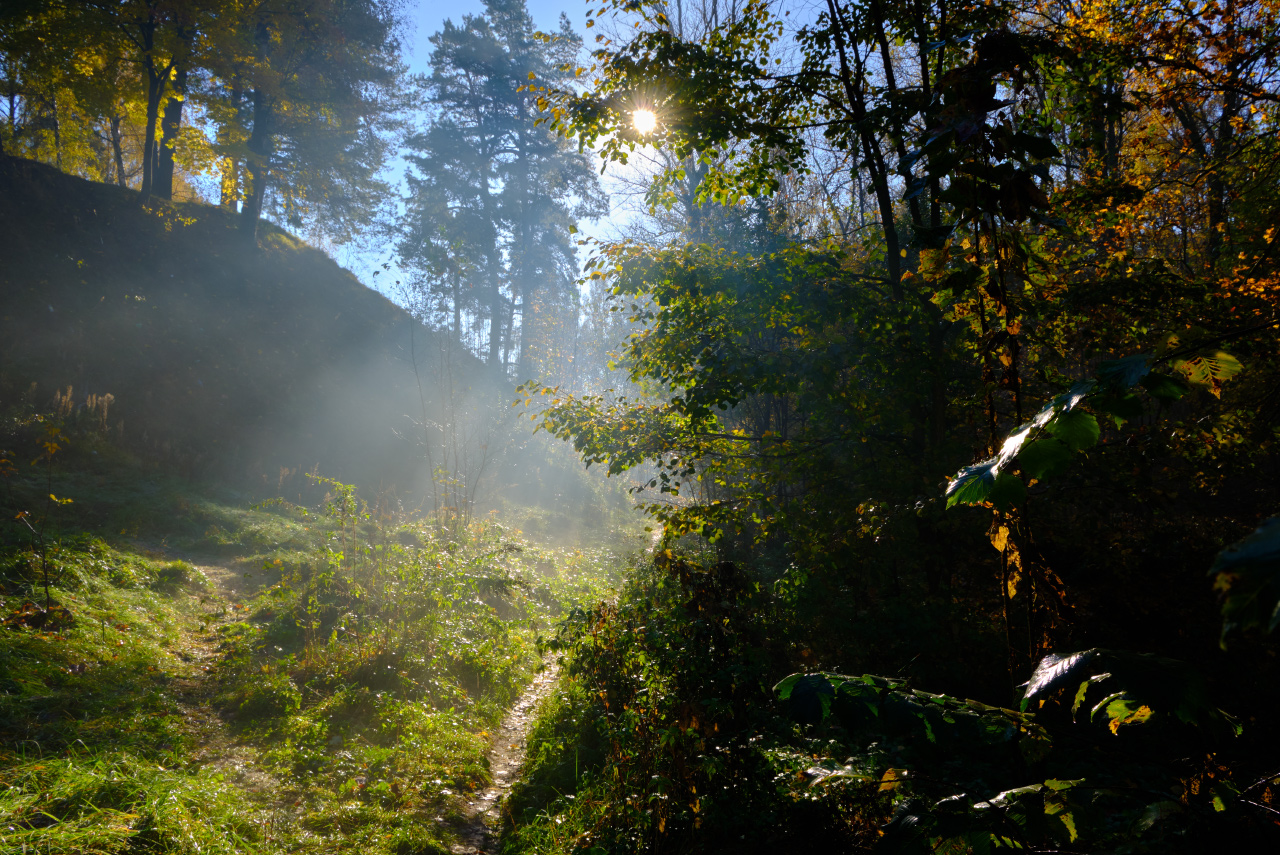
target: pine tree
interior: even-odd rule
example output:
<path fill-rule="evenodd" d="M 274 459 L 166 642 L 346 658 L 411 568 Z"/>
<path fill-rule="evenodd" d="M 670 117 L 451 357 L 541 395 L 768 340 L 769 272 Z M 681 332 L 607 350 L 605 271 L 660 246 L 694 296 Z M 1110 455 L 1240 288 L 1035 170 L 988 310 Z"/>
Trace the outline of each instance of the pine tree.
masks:
<path fill-rule="evenodd" d="M 460 26 L 448 21 L 432 38 L 432 76 L 422 81 L 431 123 L 411 139 L 409 224 L 399 250 L 406 267 L 417 271 L 429 304 L 449 306 L 457 327 L 463 312 L 487 326 L 484 353 L 489 364 L 500 371 L 513 362 L 523 371 L 532 305 L 546 306 L 576 307 L 576 253 L 571 231 L 577 218 L 600 216 L 605 208 L 595 176 L 582 154 L 538 120 L 540 91 L 566 82 L 581 43 L 564 18 L 554 41 L 537 39 L 523 0 L 488 0 L 484 15 L 464 17 Z"/>

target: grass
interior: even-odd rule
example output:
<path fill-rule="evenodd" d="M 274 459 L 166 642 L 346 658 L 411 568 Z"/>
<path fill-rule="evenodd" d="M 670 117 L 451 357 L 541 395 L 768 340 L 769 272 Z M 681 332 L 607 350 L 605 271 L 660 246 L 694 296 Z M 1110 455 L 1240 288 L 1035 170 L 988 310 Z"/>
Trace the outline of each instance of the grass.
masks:
<path fill-rule="evenodd" d="M 200 489 L 140 468 L 91 437 L 79 437 L 51 468 L 24 467 L 3 482 L 0 507 L 8 518 L 27 508 L 37 534 L 14 523 L 0 538 L 0 821 L 0 851 L 66 853 L 306 852 L 419 853 L 446 851 L 456 834 L 466 798 L 491 782 L 486 757 L 491 733 L 539 663 L 537 637 L 576 604 L 608 598 L 626 561 L 618 548 L 537 544 L 491 517 L 455 530 L 365 504 L 348 486 L 327 481 L 328 501 L 318 509 L 277 502 L 250 508 L 226 492 Z M 49 491 L 72 504 L 41 501 Z M 45 574 L 52 608 L 44 609 Z"/>
<path fill-rule="evenodd" d="M 32 627 L 22 619 L 27 601 L 13 575 L 13 560 L 5 580 L 7 628 L 0 637 L 0 847 L 5 851 L 106 853 L 128 851 L 144 840 L 158 852 L 234 851 L 235 842 L 255 839 L 255 812 L 247 799 L 210 770 L 187 765 L 199 738 L 188 718 L 184 685 L 197 677 L 198 665 L 183 659 L 189 635 L 198 630 L 207 583 L 189 564 L 118 550 L 94 538 L 76 546 L 61 546 L 53 557 L 62 584 L 51 592 L 68 617 Z"/>

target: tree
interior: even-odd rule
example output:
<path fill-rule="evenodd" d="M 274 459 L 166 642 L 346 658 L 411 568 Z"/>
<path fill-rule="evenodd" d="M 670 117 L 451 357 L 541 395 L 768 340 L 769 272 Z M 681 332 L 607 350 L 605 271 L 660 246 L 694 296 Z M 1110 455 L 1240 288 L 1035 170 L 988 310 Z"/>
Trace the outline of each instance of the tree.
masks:
<path fill-rule="evenodd" d="M 9 146 L 80 173 L 125 183 L 126 172 L 138 174 L 141 196 L 171 198 L 179 168 L 188 175 L 217 170 L 223 173 L 222 203 L 243 202 L 243 224 L 251 237 L 266 205 L 294 225 L 307 221 L 342 241 L 364 226 L 388 188 L 377 176 L 394 140 L 400 103 L 395 85 L 401 71 L 394 4 L 373 0 L 252 0 L 227 4 L 195 0 L 68 0 L 56 4 L 24 3 L 6 8 L 0 20 L 0 45 L 7 69 Z M 64 145 L 64 127 L 89 142 Z M 75 121 L 57 120 L 58 111 L 74 113 Z M 52 145 L 45 145 L 45 125 L 52 131 Z M 126 160 L 140 163 L 127 171 Z"/>
<path fill-rule="evenodd" d="M 387 187 L 377 177 L 389 149 L 400 71 L 395 17 L 390 6 L 376 0 L 343 3 L 338 0 L 266 0 L 245 5 L 231 22 L 212 33 L 210 101 L 226 98 L 231 102 L 214 109 L 223 122 L 235 125 L 221 136 L 221 156 L 244 185 L 226 193 L 241 198 L 242 231 L 252 240 L 273 186 L 277 213 L 296 225 L 309 218 L 340 239 L 346 239 L 367 217 Z"/>
<path fill-rule="evenodd" d="M 620 162 L 648 143 L 670 151 L 668 182 L 687 179 L 690 157 L 706 167 L 696 195 L 731 206 L 767 194 L 835 162 L 851 169 L 850 186 L 867 188 L 877 217 L 849 239 L 847 231 L 732 257 L 706 246 L 610 248 L 595 266 L 639 326 L 624 357 L 634 381 L 663 391 L 658 401 L 556 395 L 541 424 L 616 473 L 645 462 L 656 467 L 649 506 L 674 532 L 701 531 L 734 557 L 758 557 L 760 546 L 833 574 L 857 567 L 853 590 L 883 590 L 882 566 L 912 567 L 920 589 L 936 595 L 951 577 L 937 568 L 956 560 L 956 522 L 943 505 L 980 504 L 998 563 L 982 583 L 1005 634 L 1009 685 L 1069 630 L 1073 593 L 1056 555 L 1078 551 L 1078 521 L 1103 515 L 1101 501 L 1052 507 L 1042 497 L 1083 447 L 1115 467 L 1072 477 L 1103 480 L 1117 511 L 1176 470 L 1221 485 L 1182 427 L 1151 428 L 1175 397 L 1183 426 L 1193 413 L 1222 427 L 1202 436 L 1216 462 L 1241 476 L 1274 448 L 1275 339 L 1277 324 L 1273 233 L 1275 84 L 1265 64 L 1273 38 L 1267 4 L 1180 9 L 1113 3 L 1081 10 L 1068 22 L 1035 6 L 866 3 L 836 3 L 790 35 L 769 6 L 759 2 L 699 39 L 682 39 L 664 3 L 618 4 L 634 34 L 596 50 L 593 88 L 553 94 L 558 127 Z M 1228 142 L 1198 156 L 1176 111 L 1220 118 L 1230 90 L 1256 109 L 1227 109 Z M 1096 369 L 1104 360 L 1134 367 L 1130 383 L 1104 379 Z M 1195 27 L 1215 29 L 1210 55 L 1191 61 Z M 641 107 L 659 115 L 659 130 L 645 137 L 629 121 Z M 894 507 L 900 530 L 884 535 L 886 508 Z M 944 500 L 936 485 L 945 472 L 958 472 Z M 1190 263 L 1169 265 L 1177 238 Z M 1261 507 L 1247 502 L 1238 518 L 1252 522 Z M 1224 386 L 1242 362 L 1255 372 Z"/>
<path fill-rule="evenodd" d="M 409 140 L 412 166 L 409 226 L 399 249 L 404 265 L 418 271 L 432 299 L 450 307 L 458 335 L 463 314 L 487 320 L 485 357 L 494 370 L 505 371 L 514 356 L 517 372 L 524 371 L 528 350 L 517 336 L 530 325 L 534 305 L 567 311 L 576 306 L 576 254 L 572 236 L 577 218 L 602 215 L 604 209 L 598 185 L 583 156 L 539 121 L 538 104 L 548 86 L 566 85 L 572 73 L 563 69 L 580 45 L 565 20 L 556 38 L 538 41 L 522 0 L 491 0 L 483 16 L 465 16 L 460 26 L 448 21 L 433 38 L 432 75 L 423 82 L 431 118 L 429 126 Z"/>

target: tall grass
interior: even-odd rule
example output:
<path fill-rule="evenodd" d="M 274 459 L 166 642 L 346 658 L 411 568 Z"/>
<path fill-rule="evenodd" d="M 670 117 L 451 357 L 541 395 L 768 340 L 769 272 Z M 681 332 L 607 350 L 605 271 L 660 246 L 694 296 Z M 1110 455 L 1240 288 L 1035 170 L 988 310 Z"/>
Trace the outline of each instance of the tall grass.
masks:
<path fill-rule="evenodd" d="M 51 529 L 46 557 L 58 582 L 50 591 L 57 608 L 37 626 L 28 612 L 38 582 L 29 541 L 4 541 L 0 577 L 7 628 L 0 630 L 0 851 L 61 853 L 312 852 L 412 853 L 447 850 L 466 799 L 491 781 L 485 758 L 494 726 L 539 663 L 536 636 L 574 604 L 606 598 L 624 561 L 608 549 L 546 548 L 489 518 L 447 533 L 428 519 L 415 519 L 363 501 L 348 486 L 327 481 L 328 499 L 315 510 L 279 502 L 249 510 L 180 489 L 154 490 L 111 512 L 108 525 L 85 532 L 68 510 Z M 74 511 L 97 506 L 94 483 L 80 475 L 55 473 L 55 487 L 82 500 Z M 130 537 L 140 530 L 155 537 L 158 504 L 174 534 L 144 548 Z M 217 564 L 228 589 L 220 593 L 199 567 Z"/>

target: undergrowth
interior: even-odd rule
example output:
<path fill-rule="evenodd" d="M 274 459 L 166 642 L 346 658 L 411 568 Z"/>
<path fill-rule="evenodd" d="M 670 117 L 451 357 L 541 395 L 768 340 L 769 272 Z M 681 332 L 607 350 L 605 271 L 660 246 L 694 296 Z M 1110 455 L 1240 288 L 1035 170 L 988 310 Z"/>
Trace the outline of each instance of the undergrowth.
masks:
<path fill-rule="evenodd" d="M 1023 851 L 1046 852 L 1143 852 L 1264 851 L 1274 839 L 1275 781 L 1237 775 L 1243 759 L 1233 750 L 1240 724 L 1217 708 L 1203 680 L 1182 662 L 1101 648 L 1043 662 L 1017 710 L 923 690 L 904 677 L 788 672 L 796 667 L 775 628 L 795 622 L 794 601 L 733 564 L 701 565 L 663 552 L 637 569 L 616 603 L 572 611 L 549 642 L 564 660 L 559 690 L 545 701 L 532 731 L 528 767 L 507 805 L 506 853 L 592 853 L 808 851 L 905 853 Z"/>
<path fill-rule="evenodd" d="M 448 850 L 467 798 L 491 781 L 485 757 L 493 729 L 539 663 L 535 639 L 576 603 L 606 599 L 625 561 L 609 549 L 540 546 L 490 517 L 470 525 L 413 517 L 387 498 L 369 505 L 348 485 L 317 479 L 326 501 L 312 508 L 279 501 L 251 507 L 227 493 L 175 482 L 117 455 L 101 436 L 69 426 L 44 466 L 9 466 L 0 501 L 7 523 L 0 541 L 0 852 L 82 853 L 295 852 L 428 853 Z M 15 458 L 31 457 L 30 441 L 48 433 L 37 418 L 7 434 Z"/>

